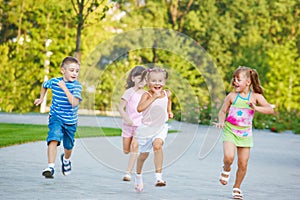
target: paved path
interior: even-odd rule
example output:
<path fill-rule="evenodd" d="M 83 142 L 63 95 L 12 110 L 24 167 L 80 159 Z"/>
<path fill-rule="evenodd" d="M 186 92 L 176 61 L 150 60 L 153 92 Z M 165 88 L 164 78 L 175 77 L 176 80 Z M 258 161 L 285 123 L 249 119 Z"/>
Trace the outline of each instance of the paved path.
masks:
<path fill-rule="evenodd" d="M 0 149 L 1 164 L 0 169 L 0 199 L 50 199 L 85 199 L 89 200 L 106 199 L 167 199 L 218 200 L 231 199 L 231 189 L 233 184 L 234 172 L 227 186 L 220 185 L 218 179 L 222 157 L 222 148 L 221 141 L 217 140 L 218 133 L 213 128 L 173 122 L 171 126 L 181 132 L 174 134 L 169 134 L 165 147 L 165 167 L 163 171 L 164 178 L 167 182 L 167 186 L 163 188 L 154 188 L 153 163 L 153 155 L 146 161 L 144 177 L 145 188 L 143 193 L 135 193 L 133 189 L 133 182 L 122 182 L 121 178 L 126 167 L 128 157 L 122 153 L 121 137 L 81 138 L 77 140 L 72 160 L 73 170 L 70 176 L 65 177 L 61 174 L 59 158 L 57 158 L 55 178 L 50 180 L 42 177 L 41 172 L 47 163 L 46 152 L 46 145 L 44 141 L 13 146 Z M 242 186 L 246 199 L 255 200 L 291 200 L 300 199 L 300 136 L 288 132 L 277 134 L 266 131 L 254 130 L 255 140 L 255 145 L 251 152 L 247 175 Z M 0 122 L 43 124 L 47 124 L 47 115 L 13 115 L 0 113 Z M 84 125 L 104 127 L 120 127 L 120 118 L 80 116 L 79 125 Z M 208 134 L 209 133 L 208 141 L 200 148 Z M 236 171 L 236 161 L 231 169 Z M 199 158 L 199 155 L 204 155 L 209 152 L 208 156 Z M 64 150 L 60 146 L 59 153 Z M 215 146 L 211 148 L 215 142 Z"/>

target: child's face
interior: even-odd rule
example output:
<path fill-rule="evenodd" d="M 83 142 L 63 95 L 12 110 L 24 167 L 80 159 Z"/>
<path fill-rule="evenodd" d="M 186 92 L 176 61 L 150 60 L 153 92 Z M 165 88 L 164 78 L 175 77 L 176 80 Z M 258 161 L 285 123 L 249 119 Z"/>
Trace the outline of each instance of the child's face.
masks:
<path fill-rule="evenodd" d="M 143 88 L 144 87 L 146 83 L 145 80 L 141 80 L 141 75 L 136 76 L 132 77 L 132 78 L 133 83 L 134 81 L 135 87 L 139 88 Z"/>
<path fill-rule="evenodd" d="M 159 72 L 151 72 L 149 75 L 148 85 L 149 89 L 155 93 L 158 92 L 162 91 L 163 88 L 166 82 L 165 75 L 165 73 Z"/>
<path fill-rule="evenodd" d="M 63 78 L 65 82 L 72 82 L 76 80 L 77 80 L 79 74 L 80 68 L 80 66 L 79 65 L 74 63 L 69 63 L 71 64 L 65 64 L 61 69 L 62 75 L 63 73 Z"/>
<path fill-rule="evenodd" d="M 233 82 L 236 92 L 242 92 L 249 88 L 249 87 L 251 83 L 250 79 L 248 78 L 244 72 L 240 72 L 242 73 L 239 73 L 237 77 L 234 78 Z"/>

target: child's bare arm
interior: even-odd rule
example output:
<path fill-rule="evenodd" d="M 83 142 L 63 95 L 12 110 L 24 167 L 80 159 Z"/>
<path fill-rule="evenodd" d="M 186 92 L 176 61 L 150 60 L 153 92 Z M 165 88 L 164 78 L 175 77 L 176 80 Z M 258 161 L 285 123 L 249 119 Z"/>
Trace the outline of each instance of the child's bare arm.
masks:
<path fill-rule="evenodd" d="M 43 85 L 41 88 L 40 97 L 41 98 L 35 99 L 34 103 L 36 106 L 40 105 L 43 101 L 44 98 L 47 91 L 47 88 L 44 88 Z"/>
<path fill-rule="evenodd" d="M 172 106 L 171 95 L 171 92 L 168 90 L 167 89 L 168 101 L 168 105 L 167 109 L 168 115 L 169 118 L 173 118 L 174 116 L 172 112 L 172 108 L 171 110 Z"/>
<path fill-rule="evenodd" d="M 140 101 L 137 107 L 137 111 L 140 112 L 144 111 L 147 108 L 153 103 L 151 102 L 154 102 L 158 97 L 155 95 L 150 96 L 148 93 L 144 93 L 142 96 Z"/>
<path fill-rule="evenodd" d="M 121 116 L 126 122 L 128 125 L 133 125 L 133 122 L 126 113 L 125 110 L 125 109 L 127 102 L 125 99 L 121 99 L 120 103 L 119 104 L 119 112 Z"/>
<path fill-rule="evenodd" d="M 258 112 L 265 114 L 274 114 L 274 110 L 272 106 L 267 102 L 263 95 L 255 93 L 257 94 L 254 95 L 255 99 L 255 103 L 251 101 L 248 102 L 248 105 L 253 109 Z"/>
<path fill-rule="evenodd" d="M 224 128 L 225 121 L 226 115 L 228 111 L 230 106 L 232 103 L 232 99 L 235 94 L 233 93 L 229 93 L 231 94 L 227 95 L 221 108 L 218 114 L 218 123 L 215 123 L 216 127 L 219 128 Z"/>

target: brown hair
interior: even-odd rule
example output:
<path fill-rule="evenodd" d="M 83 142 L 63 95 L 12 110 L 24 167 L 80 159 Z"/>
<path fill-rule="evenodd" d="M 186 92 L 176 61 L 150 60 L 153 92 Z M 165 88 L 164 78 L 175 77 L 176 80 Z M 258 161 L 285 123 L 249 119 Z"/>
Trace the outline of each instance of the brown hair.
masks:
<path fill-rule="evenodd" d="M 251 82 L 251 84 L 252 88 L 255 93 L 263 94 L 263 89 L 260 83 L 259 76 L 256 70 L 248 67 L 243 66 L 239 66 L 235 71 L 233 74 L 232 79 L 233 77 L 231 85 L 232 84 L 234 87 L 234 80 L 239 74 L 243 72 L 248 77 L 246 78 L 250 78 Z"/>
<path fill-rule="evenodd" d="M 142 75 L 142 74 L 145 70 L 145 68 L 141 66 L 137 66 L 133 68 L 130 72 L 127 78 L 126 83 L 126 89 L 128 89 L 134 86 L 136 84 L 132 81 L 132 77 L 138 76 Z M 142 78 L 141 80 L 143 80 Z"/>
<path fill-rule="evenodd" d="M 68 65 L 72 63 L 78 64 L 80 67 L 80 63 L 78 59 L 74 57 L 70 56 L 68 56 L 64 58 L 60 66 L 61 68 L 64 67 L 66 66 L 64 65 Z"/>

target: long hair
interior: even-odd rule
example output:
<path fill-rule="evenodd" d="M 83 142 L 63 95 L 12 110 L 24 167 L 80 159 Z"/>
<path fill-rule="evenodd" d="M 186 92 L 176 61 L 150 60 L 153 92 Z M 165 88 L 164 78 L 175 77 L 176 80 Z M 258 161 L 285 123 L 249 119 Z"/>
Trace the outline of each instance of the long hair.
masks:
<path fill-rule="evenodd" d="M 145 70 L 145 68 L 141 66 L 137 66 L 133 68 L 130 72 L 127 78 L 126 83 L 126 89 L 128 89 L 134 86 L 135 84 L 132 80 L 133 77 L 137 76 L 141 76 L 142 74 Z M 143 80 L 142 78 L 141 80 Z"/>
<path fill-rule="evenodd" d="M 234 79 L 239 76 L 239 74 L 243 72 L 248 77 L 246 78 L 250 78 L 251 82 L 251 84 L 252 88 L 255 93 L 263 94 L 263 89 L 260 83 L 259 75 L 258 74 L 256 70 L 248 67 L 242 66 L 241 66 L 237 68 L 233 74 L 232 79 L 233 77 L 231 85 L 232 84 L 234 87 Z"/>

